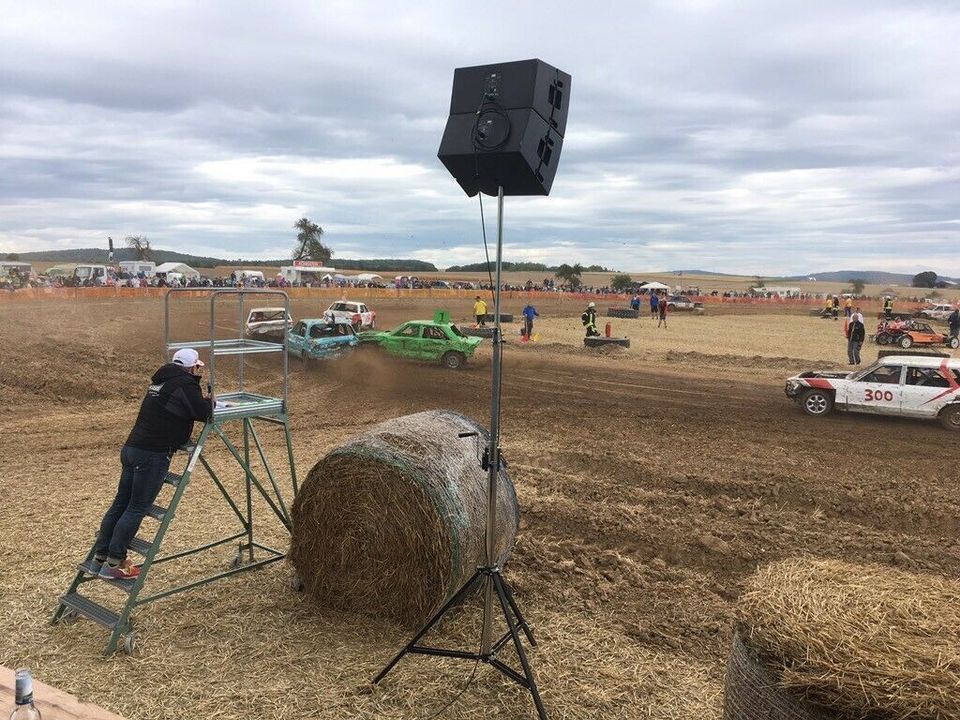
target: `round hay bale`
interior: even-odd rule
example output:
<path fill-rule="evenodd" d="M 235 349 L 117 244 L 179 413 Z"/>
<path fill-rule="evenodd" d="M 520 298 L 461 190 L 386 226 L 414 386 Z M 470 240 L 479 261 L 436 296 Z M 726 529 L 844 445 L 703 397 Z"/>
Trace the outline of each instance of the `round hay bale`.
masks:
<path fill-rule="evenodd" d="M 294 526 L 289 557 L 308 593 L 322 603 L 339 609 L 390 618 L 412 625 L 421 623 L 467 580 L 479 565 L 484 565 L 488 474 L 480 467 L 480 457 L 489 437 L 487 430 L 465 415 L 438 409 L 385 421 L 328 453 L 307 475 L 292 507 Z M 515 489 L 505 469 L 498 475 L 496 540 L 497 562 L 502 565 L 510 555 L 520 518 Z M 458 438 L 462 432 L 477 432 L 479 437 Z"/>
<path fill-rule="evenodd" d="M 919 574 L 877 565 L 855 565 L 829 560 L 797 559 L 771 564 L 750 578 L 737 610 L 745 640 L 766 660 L 782 687 L 852 718 L 934 720 L 960 717 L 960 581 L 931 574 Z"/>
<path fill-rule="evenodd" d="M 756 720 L 760 718 L 767 720 L 840 720 L 840 716 L 834 712 L 815 705 L 783 688 L 777 675 L 743 639 L 738 631 L 735 635 L 728 661 L 724 697 L 724 720 Z"/>

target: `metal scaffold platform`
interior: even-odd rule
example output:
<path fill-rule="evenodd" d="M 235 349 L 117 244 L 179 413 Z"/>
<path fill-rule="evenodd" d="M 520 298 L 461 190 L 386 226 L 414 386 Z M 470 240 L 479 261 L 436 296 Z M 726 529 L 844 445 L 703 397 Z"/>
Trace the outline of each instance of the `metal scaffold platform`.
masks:
<path fill-rule="evenodd" d="M 285 317 L 289 317 L 289 298 L 283 291 L 260 289 L 209 289 L 210 307 L 209 337 L 200 340 L 182 341 L 172 339 L 172 318 L 180 297 L 196 296 L 197 289 L 170 289 L 165 298 L 163 359 L 168 360 L 176 350 L 189 347 L 208 351 L 208 389 L 216 400 L 211 416 L 204 424 L 194 442 L 179 449 L 177 456 L 183 460 L 183 470 L 166 474 L 164 485 L 170 492 L 164 506 L 154 504 L 148 509 L 146 518 L 158 522 L 152 537 L 134 537 L 128 549 L 142 558 L 139 576 L 130 580 L 105 579 L 97 576 L 92 544 L 51 619 L 54 624 L 79 616 L 91 620 L 111 631 L 104 654 L 113 654 L 122 639 L 125 652 L 132 653 L 136 645 L 132 614 L 137 607 L 284 559 L 285 551 L 259 542 L 254 528 L 254 497 L 259 496 L 288 533 L 293 529 L 289 508 L 298 488 L 287 410 L 288 366 L 285 330 L 279 343 L 245 338 L 244 309 L 250 296 L 282 299 Z M 204 544 L 164 555 L 160 548 L 199 464 L 237 520 L 234 532 Z M 231 565 L 221 572 L 155 591 L 146 589 L 152 567 L 201 553 L 234 542 L 239 545 Z M 244 386 L 244 355 L 280 352 L 283 366 L 278 381 L 280 393 L 275 396 L 249 391 Z M 286 447 L 284 477 L 279 476 L 268 457 L 258 429 L 280 428 Z M 228 463 L 235 463 L 241 477 L 239 494 L 211 465 L 207 453 L 213 443 L 226 447 Z M 239 356 L 236 386 L 223 393 L 217 391 L 217 357 Z M 221 337 L 223 328 L 218 322 L 226 302 L 234 303 L 237 314 L 237 337 Z M 81 592 L 89 584 L 98 584 L 118 593 L 118 601 L 109 606 Z M 240 440 L 231 440 L 227 433 L 228 426 L 238 432 Z"/>

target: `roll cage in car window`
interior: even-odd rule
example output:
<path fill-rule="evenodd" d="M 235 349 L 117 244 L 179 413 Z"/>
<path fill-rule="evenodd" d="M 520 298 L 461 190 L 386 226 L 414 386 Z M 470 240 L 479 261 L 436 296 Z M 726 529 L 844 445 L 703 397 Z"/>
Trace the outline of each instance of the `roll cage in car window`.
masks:
<path fill-rule="evenodd" d="M 904 367 L 900 365 L 881 365 L 869 367 L 861 374 L 853 378 L 856 382 L 864 382 L 888 384 L 900 384 Z"/>
<path fill-rule="evenodd" d="M 950 387 L 951 383 L 943 374 L 939 368 L 927 368 L 911 367 L 907 369 L 906 384 L 912 386 L 920 386 L 945 388 Z"/>

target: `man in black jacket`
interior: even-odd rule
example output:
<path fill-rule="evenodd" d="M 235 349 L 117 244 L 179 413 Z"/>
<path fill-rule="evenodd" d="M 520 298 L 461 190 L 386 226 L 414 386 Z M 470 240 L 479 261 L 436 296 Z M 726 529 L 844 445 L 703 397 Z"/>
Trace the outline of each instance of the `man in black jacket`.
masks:
<path fill-rule="evenodd" d="M 122 471 L 115 499 L 103 518 L 96 543 L 94 568 L 98 568 L 100 576 L 109 579 L 135 579 L 139 573 L 139 567 L 133 565 L 127 557 L 127 548 L 139 529 L 147 510 L 156 499 L 168 470 L 172 454 L 190 440 L 194 421 L 205 422 L 212 414 L 212 400 L 203 397 L 200 381 L 203 363 L 194 349 L 187 348 L 176 351 L 171 363 L 165 364 L 154 373 L 134 426 L 121 451 Z"/>
<path fill-rule="evenodd" d="M 960 335 L 960 309 L 954 309 L 952 313 L 948 317 L 948 321 L 949 333 L 952 338 Z"/>
<path fill-rule="evenodd" d="M 860 351 L 865 338 L 865 327 L 863 322 L 859 313 L 855 313 L 851 319 L 847 329 L 848 337 L 848 360 L 850 365 L 857 365 L 861 364 Z"/>

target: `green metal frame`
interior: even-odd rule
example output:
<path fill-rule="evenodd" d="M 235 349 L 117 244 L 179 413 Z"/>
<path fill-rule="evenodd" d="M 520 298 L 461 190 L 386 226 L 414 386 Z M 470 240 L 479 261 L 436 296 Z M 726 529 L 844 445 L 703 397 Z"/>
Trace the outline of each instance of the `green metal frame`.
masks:
<path fill-rule="evenodd" d="M 242 338 L 245 295 L 281 295 L 289 316 L 289 299 L 285 292 L 269 290 L 211 290 L 211 339 L 197 342 L 172 342 L 170 338 L 170 299 L 178 290 L 172 289 L 165 298 L 165 354 L 180 348 L 208 346 L 210 351 L 210 391 L 215 390 L 215 358 L 217 354 L 240 355 L 250 352 L 283 352 L 282 396 L 278 398 L 247 392 L 243 388 L 243 358 L 240 359 L 239 386 L 237 391 L 214 395 L 224 403 L 203 426 L 195 443 L 180 449 L 189 455 L 182 475 L 168 474 L 166 482 L 175 488 L 166 509 L 154 506 L 150 515 L 160 521 L 152 542 L 136 539 L 130 549 L 144 556 L 139 576 L 133 581 L 104 580 L 91 573 L 95 550 L 92 546 L 52 618 L 51 623 L 59 622 L 74 614 L 85 616 L 112 630 L 104 655 L 114 653 L 122 636 L 126 636 L 125 649 L 130 653 L 133 648 L 133 612 L 137 607 L 284 559 L 286 552 L 257 542 L 255 535 L 253 498 L 256 491 L 287 530 L 292 531 L 290 512 L 278 479 L 268 459 L 254 422 L 283 427 L 293 499 L 299 492 L 286 404 L 288 375 L 286 344 L 252 341 Z M 202 545 L 167 555 L 160 555 L 160 546 L 199 462 L 238 519 L 241 530 Z M 229 569 L 200 579 L 142 596 L 152 566 L 200 553 L 239 540 L 237 556 Z M 244 498 L 234 498 L 203 453 L 209 442 L 218 437 L 244 474 Z M 237 296 L 241 338 L 225 340 L 216 338 L 216 302 L 223 296 Z M 105 583 L 126 593 L 127 599 L 118 614 L 77 593 L 88 582 Z M 226 434 L 224 425 L 238 421 L 242 422 L 242 446 L 238 447 Z M 250 461 L 255 452 L 267 477 L 258 476 Z M 255 550 L 261 551 L 266 557 L 256 558 Z"/>

